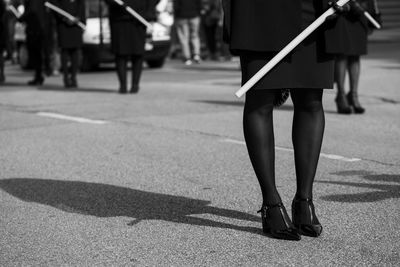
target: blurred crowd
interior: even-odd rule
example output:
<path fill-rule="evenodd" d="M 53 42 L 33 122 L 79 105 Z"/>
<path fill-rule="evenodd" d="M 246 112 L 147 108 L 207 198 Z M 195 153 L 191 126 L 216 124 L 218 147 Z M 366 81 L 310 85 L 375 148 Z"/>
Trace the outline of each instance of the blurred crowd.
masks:
<path fill-rule="evenodd" d="M 171 47 L 170 58 L 181 58 L 188 65 L 194 62 L 198 63 L 202 60 L 229 60 L 231 56 L 227 47 L 222 41 L 222 20 L 223 14 L 222 9 L 221 0 L 155 0 L 159 2 L 157 9 L 162 9 L 169 5 L 173 7 L 174 13 L 174 23 L 171 29 Z M 4 11 L 0 14 L 2 23 L 0 46 L 4 60 L 9 60 L 13 64 L 18 63 L 19 56 L 15 39 L 16 35 L 17 14 L 23 14 L 26 0 L 1 0 Z M 45 33 L 43 43 L 43 64 L 45 75 L 58 75 L 61 65 L 57 42 L 56 29 L 56 23 L 53 16 L 50 15 L 50 10 L 46 13 L 42 14 L 45 28 Z"/>

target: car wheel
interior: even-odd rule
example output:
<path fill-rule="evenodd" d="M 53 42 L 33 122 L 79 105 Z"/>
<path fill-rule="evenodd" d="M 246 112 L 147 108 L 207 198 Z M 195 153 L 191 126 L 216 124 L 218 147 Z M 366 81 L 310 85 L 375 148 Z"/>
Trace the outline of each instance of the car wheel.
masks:
<path fill-rule="evenodd" d="M 165 58 L 161 58 L 161 59 L 152 60 L 148 60 L 146 61 L 149 68 L 160 68 L 164 65 L 165 61 Z"/>

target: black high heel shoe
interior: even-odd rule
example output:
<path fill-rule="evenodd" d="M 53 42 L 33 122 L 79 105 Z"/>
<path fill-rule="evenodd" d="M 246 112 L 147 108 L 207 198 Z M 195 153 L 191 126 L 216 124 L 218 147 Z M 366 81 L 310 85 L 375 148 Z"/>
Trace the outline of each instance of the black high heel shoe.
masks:
<path fill-rule="evenodd" d="M 351 114 L 352 112 L 352 110 L 347 100 L 345 95 L 343 94 L 338 94 L 335 100 L 337 108 L 337 112 L 340 114 Z"/>
<path fill-rule="evenodd" d="M 261 213 L 263 232 L 268 236 L 278 239 L 290 240 L 299 241 L 301 237 L 292 223 L 287 213 L 285 208 L 282 203 L 278 203 L 278 204 L 270 206 L 262 206 L 261 210 L 257 212 Z"/>
<path fill-rule="evenodd" d="M 28 85 L 33 86 L 42 85 L 44 81 L 44 78 L 42 77 L 38 78 L 35 78 L 27 83 Z"/>
<path fill-rule="evenodd" d="M 297 228 L 298 232 L 302 235 L 313 237 L 317 237 L 321 235 L 322 231 L 322 226 L 319 221 L 315 213 L 315 208 L 311 198 L 303 199 L 299 199 L 295 198 L 292 203 L 292 217 L 294 226 Z"/>
<path fill-rule="evenodd" d="M 363 108 L 360 104 L 358 99 L 358 95 L 350 92 L 351 93 L 347 94 L 347 100 L 349 104 L 349 105 L 353 107 L 355 113 L 358 114 L 363 114 L 365 112 L 365 108 Z"/>

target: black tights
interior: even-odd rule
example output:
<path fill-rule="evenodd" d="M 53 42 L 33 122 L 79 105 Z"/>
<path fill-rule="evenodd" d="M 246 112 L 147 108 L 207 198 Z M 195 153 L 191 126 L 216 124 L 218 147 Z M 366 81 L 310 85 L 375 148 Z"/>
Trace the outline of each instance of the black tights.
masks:
<path fill-rule="evenodd" d="M 64 78 L 64 80 L 68 80 L 70 79 L 74 81 L 76 80 L 76 76 L 78 71 L 79 63 L 79 51 L 76 47 L 71 49 L 62 49 L 61 52 L 61 62 Z"/>
<path fill-rule="evenodd" d="M 120 85 L 120 90 L 125 91 L 126 91 L 127 85 L 127 65 L 129 58 L 131 61 L 132 74 L 131 79 L 132 77 L 131 89 L 137 89 L 139 86 L 140 79 L 142 71 L 143 61 L 143 56 L 141 55 L 123 56 L 117 55 L 116 58 L 116 66 L 118 78 Z"/>
<path fill-rule="evenodd" d="M 261 188 L 264 205 L 272 205 L 282 201 L 275 186 L 275 151 L 273 121 L 273 102 L 278 90 L 252 90 L 247 93 L 244 110 L 243 123 L 245 139 L 250 159 Z M 294 150 L 297 186 L 296 196 L 299 198 L 312 198 L 312 189 L 322 143 L 325 123 L 324 113 L 322 103 L 323 89 L 299 89 L 295 90 L 291 90 L 291 97 L 294 104 L 294 112 L 292 132 L 292 139 Z"/>
<path fill-rule="evenodd" d="M 3 82 L 5 80 L 4 73 L 4 62 L 3 51 L 4 50 L 0 49 L 0 82 Z"/>
<path fill-rule="evenodd" d="M 345 94 L 345 90 L 344 86 L 346 74 L 347 70 L 349 74 L 350 90 L 351 93 L 357 94 L 358 85 L 360 73 L 360 56 L 338 56 L 335 60 L 335 81 L 337 84 L 338 94 Z"/>

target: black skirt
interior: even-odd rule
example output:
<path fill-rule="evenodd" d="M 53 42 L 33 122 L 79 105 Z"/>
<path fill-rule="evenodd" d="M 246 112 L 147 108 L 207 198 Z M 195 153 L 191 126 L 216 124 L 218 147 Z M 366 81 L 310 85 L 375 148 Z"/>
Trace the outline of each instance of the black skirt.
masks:
<path fill-rule="evenodd" d="M 308 88 L 333 88 L 333 72 L 334 74 L 333 57 L 324 53 L 324 45 L 323 32 L 317 30 L 279 63 L 256 84 L 252 89 L 285 89 Z M 242 85 L 255 74 L 277 54 L 276 52 L 267 52 L 241 51 L 240 55 L 242 75 Z M 313 0 L 302 0 L 302 8 L 303 28 L 305 28 L 313 22 L 316 18 L 316 10 Z"/>
<path fill-rule="evenodd" d="M 110 23 L 111 33 L 111 48 L 113 53 L 117 55 L 140 55 L 144 54 L 145 48 L 146 30 L 144 26 L 140 24 L 135 21 L 127 20 L 122 20 L 120 21 L 114 21 Z"/>
<path fill-rule="evenodd" d="M 363 55 L 367 54 L 367 46 L 368 30 L 365 23 L 363 25 L 363 18 L 359 18 L 349 15 L 344 16 L 340 16 L 336 21 L 335 26 L 333 30 L 341 38 L 337 38 L 334 42 L 328 43 L 326 49 L 327 53 L 338 55 L 353 56 L 359 55 Z"/>

